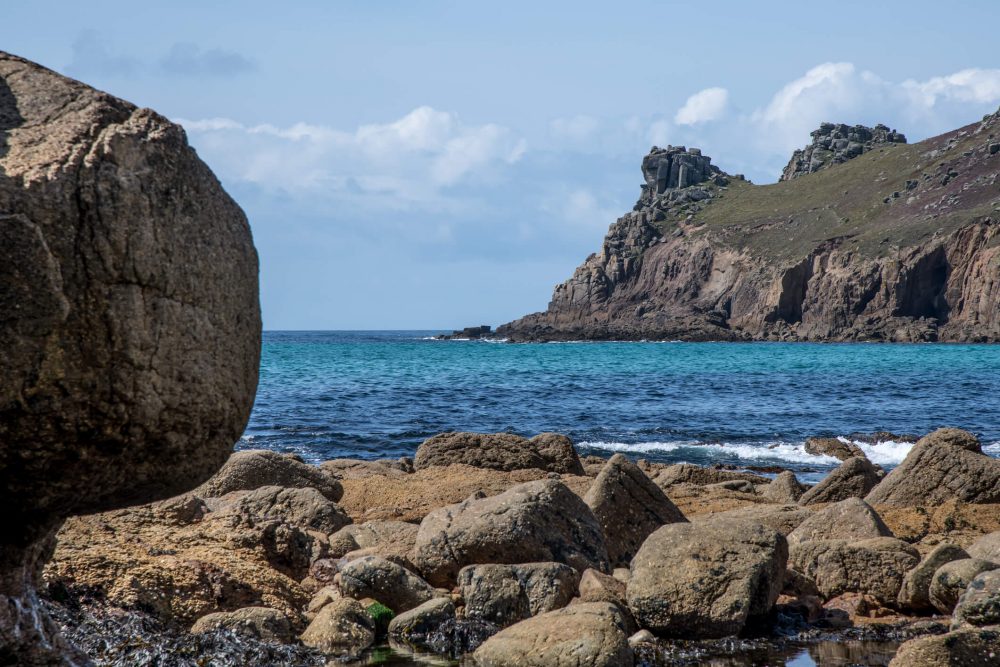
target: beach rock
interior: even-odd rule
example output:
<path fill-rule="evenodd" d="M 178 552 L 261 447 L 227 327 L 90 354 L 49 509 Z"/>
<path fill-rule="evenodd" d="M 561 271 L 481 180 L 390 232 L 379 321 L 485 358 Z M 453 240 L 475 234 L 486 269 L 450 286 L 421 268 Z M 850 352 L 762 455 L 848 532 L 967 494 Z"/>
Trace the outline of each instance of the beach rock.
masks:
<path fill-rule="evenodd" d="M 961 596 L 975 577 L 981 573 L 999 569 L 1000 565 L 992 562 L 973 558 L 952 561 L 943 565 L 934 573 L 929 588 L 929 598 L 932 605 L 942 614 L 952 614 Z"/>
<path fill-rule="evenodd" d="M 432 585 L 447 586 L 454 582 L 460 569 L 466 565 L 483 563 L 562 562 L 580 571 L 590 567 L 604 571 L 610 570 L 605 543 L 597 520 L 584 502 L 558 480 L 539 480 L 518 485 L 499 495 L 486 498 L 473 498 L 432 512 L 421 523 L 411 560 Z"/>
<path fill-rule="evenodd" d="M 329 537 L 329 551 L 332 558 L 341 558 L 349 553 L 364 549 L 370 549 L 385 557 L 395 556 L 408 559 L 415 543 L 419 527 L 414 524 L 398 521 L 381 520 L 349 525 L 342 528 Z"/>
<path fill-rule="evenodd" d="M 881 537 L 893 537 L 892 533 L 879 516 L 867 503 L 855 497 L 851 497 L 826 507 L 816 512 L 806 519 L 794 530 L 788 534 L 788 542 L 790 546 L 809 541 L 838 539 L 845 540 L 867 539 Z"/>
<path fill-rule="evenodd" d="M 801 484 L 797 479 L 794 473 L 790 471 L 785 471 L 777 475 L 775 479 L 765 486 L 761 492 L 761 496 L 769 502 L 776 503 L 796 503 L 806 491 L 806 487 Z"/>
<path fill-rule="evenodd" d="M 804 447 L 805 451 L 810 454 L 820 456 L 831 456 L 843 461 L 853 457 L 865 458 L 864 451 L 854 443 L 841 440 L 837 438 L 821 437 L 812 437 L 805 440 Z"/>
<path fill-rule="evenodd" d="M 709 520 L 724 519 L 757 523 L 777 531 L 784 535 L 788 535 L 806 520 L 814 516 L 814 512 L 798 505 L 786 504 L 782 505 L 766 504 L 756 504 L 724 511 L 692 517 L 692 521 L 696 522 Z"/>
<path fill-rule="evenodd" d="M 611 602 L 618 605 L 624 609 L 628 609 L 626 596 L 627 584 L 614 577 L 597 571 L 593 569 L 588 569 L 581 575 L 577 593 L 582 602 Z"/>
<path fill-rule="evenodd" d="M 1000 630 L 971 628 L 950 632 L 945 634 L 920 637 L 903 643 L 890 663 L 888 667 L 995 667 L 1000 653 Z"/>
<path fill-rule="evenodd" d="M 808 490 L 798 499 L 801 505 L 835 502 L 850 498 L 864 498 L 882 479 L 881 470 L 872 464 L 866 457 L 853 457 L 846 460 L 819 483 Z"/>
<path fill-rule="evenodd" d="M 976 575 L 959 598 L 954 611 L 954 625 L 990 626 L 995 625 L 1000 626 L 1000 569 L 989 570 Z"/>
<path fill-rule="evenodd" d="M 386 462 L 354 459 L 334 459 L 325 461 L 319 464 L 319 468 L 325 473 L 338 480 L 349 479 L 363 479 L 374 476 L 402 477 L 409 474 L 406 470 L 397 465 L 391 465 Z"/>
<path fill-rule="evenodd" d="M 983 454 L 978 440 L 969 432 L 945 427 L 922 438 L 910 451 L 901 464 L 891 471 L 865 499 L 871 504 L 903 506 L 932 505 L 955 499 L 971 503 L 1000 503 L 1000 461 Z"/>
<path fill-rule="evenodd" d="M 1000 563 L 1000 531 L 996 531 L 983 536 L 977 539 L 967 550 L 970 557 Z"/>
<path fill-rule="evenodd" d="M 848 593 L 857 593 L 869 595 L 885 607 L 895 606 L 905 573 L 917 565 L 919 561 L 919 554 L 914 548 L 904 542 L 886 536 L 868 539 L 806 541 L 792 545 L 789 551 L 788 567 L 814 582 L 821 596 L 827 600 Z"/>
<path fill-rule="evenodd" d="M 658 529 L 646 540 L 633 560 L 627 592 L 628 605 L 639 625 L 663 636 L 690 638 L 715 638 L 736 634 L 769 614 L 780 592 L 787 558 L 787 545 L 784 537 L 776 531 L 760 525 L 729 520 L 719 520 L 685 524 L 669 524 Z"/>
<path fill-rule="evenodd" d="M 464 601 L 466 618 L 482 620 L 504 627 L 530 617 L 566 606 L 576 593 L 579 575 L 572 567 L 559 563 L 530 563 L 518 565 L 506 565 L 490 564 L 466 566 L 459 573 L 457 584 Z"/>
<path fill-rule="evenodd" d="M 443 624 L 455 620 L 456 614 L 454 605 L 451 600 L 445 597 L 431 599 L 416 607 L 395 616 L 389 624 L 388 629 L 388 634 L 391 639 L 419 646 L 425 644 L 429 636 L 438 630 Z"/>
<path fill-rule="evenodd" d="M 235 491 L 254 490 L 264 487 L 312 488 L 318 491 L 330 501 L 337 502 L 343 495 L 341 484 L 335 479 L 315 467 L 304 463 L 292 457 L 268 450 L 244 450 L 233 453 L 217 473 L 196 490 L 197 494 L 203 497 L 220 497 Z"/>
<path fill-rule="evenodd" d="M 552 433 L 544 433 L 528 439 L 509 433 L 484 434 L 461 432 L 449 432 L 434 436 L 424 441 L 419 447 L 414 458 L 414 467 L 419 470 L 434 466 L 445 466 L 453 464 L 464 464 L 476 467 L 507 471 L 536 468 L 550 472 L 579 475 L 585 473 L 571 441 L 564 436 Z"/>
<path fill-rule="evenodd" d="M 328 585 L 315 592 L 305 608 L 304 616 L 307 620 L 311 621 L 322 608 L 335 601 L 345 597 L 335 585 Z"/>
<path fill-rule="evenodd" d="M 633 654 L 628 642 L 628 624 L 621 610 L 611 603 L 594 602 L 577 604 L 528 619 L 510 626 L 487 640 L 474 652 L 474 658 L 479 667 L 630 667 L 633 663 Z"/>
<path fill-rule="evenodd" d="M 422 579 L 395 563 L 379 557 L 367 556 L 350 562 L 343 566 L 336 580 L 341 591 L 347 596 L 357 599 L 372 598 L 387 606 L 397 614 L 418 606 L 435 596 L 434 588 Z"/>
<path fill-rule="evenodd" d="M 305 529 L 329 533 L 336 531 L 349 524 L 351 520 L 338 506 L 323 495 L 317 489 L 309 487 L 297 488 L 285 488 L 277 486 L 266 486 L 247 492 L 235 492 L 226 496 L 222 499 L 224 506 L 216 511 L 243 514 L 263 519 L 277 519 L 286 523 Z"/>
<path fill-rule="evenodd" d="M 261 341 L 257 258 L 246 217 L 188 143 L 183 129 L 155 112 L 135 106 L 16 56 L 0 52 L 0 313 L 0 504 L 4 509 L 4 528 L 0 534 L 0 643 L 15 662 L 60 660 L 45 643 L 62 643 L 49 634 L 34 592 L 36 572 L 50 550 L 45 544 L 65 517 L 167 498 L 190 490 L 219 468 L 244 430 L 255 395 Z"/>
<path fill-rule="evenodd" d="M 699 486 L 731 481 L 748 481 L 754 484 L 767 484 L 771 481 L 764 477 L 752 473 L 740 472 L 703 467 L 691 464 L 674 464 L 659 472 L 653 480 L 661 489 L 668 490 L 672 485 L 685 483 Z"/>
<path fill-rule="evenodd" d="M 610 459 L 594 481 L 584 498 L 597 520 L 604 534 L 611 565 L 627 565 L 648 535 L 663 524 L 687 521 L 684 516 L 655 483 L 622 454 L 616 454 Z"/>
<path fill-rule="evenodd" d="M 322 608 L 300 637 L 300 641 L 305 645 L 336 656 L 356 656 L 375 642 L 375 623 L 358 601 L 347 598 L 334 601 Z"/>
<path fill-rule="evenodd" d="M 968 558 L 966 551 L 957 545 L 945 543 L 939 545 L 926 555 L 916 567 L 908 572 L 904 578 L 898 597 L 898 603 L 901 608 L 917 611 L 929 610 L 933 608 L 929 595 L 929 591 L 934 575 L 940 567 L 950 562 Z"/>
<path fill-rule="evenodd" d="M 283 643 L 290 643 L 294 637 L 289 619 L 283 612 L 265 607 L 248 607 L 229 612 L 220 612 L 209 614 L 198 619 L 191 628 L 193 635 L 223 629 L 265 641 Z"/>
<path fill-rule="evenodd" d="M 418 523 L 432 511 L 463 501 L 473 495 L 491 496 L 503 493 L 517 484 L 548 478 L 552 474 L 536 468 L 510 471 L 501 471 L 460 464 L 426 468 L 402 477 L 375 476 L 359 479 L 346 479 L 342 481 L 345 491 L 344 496 L 338 503 L 357 524 L 378 519 Z M 593 481 L 593 477 L 561 475 L 561 481 L 582 498 Z"/>

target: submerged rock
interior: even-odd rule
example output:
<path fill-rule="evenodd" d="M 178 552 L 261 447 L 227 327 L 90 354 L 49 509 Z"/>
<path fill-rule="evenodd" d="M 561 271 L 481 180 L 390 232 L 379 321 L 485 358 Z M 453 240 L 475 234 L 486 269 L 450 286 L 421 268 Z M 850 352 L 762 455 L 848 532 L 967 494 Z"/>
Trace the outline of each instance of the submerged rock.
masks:
<path fill-rule="evenodd" d="M 162 499 L 190 490 L 218 469 L 245 428 L 256 389 L 260 347 L 257 257 L 245 215 L 186 141 L 185 130 L 160 115 L 91 88 L 24 59 L 0 51 L 0 311 L 0 462 L 0 505 L 5 509 L 0 547 L 0 644 L 13 662 L 62 661 L 33 591 L 46 541 L 65 517 Z"/>
<path fill-rule="evenodd" d="M 716 638 L 740 633 L 746 625 L 758 622 L 769 614 L 780 592 L 788 553 L 785 538 L 778 532 L 760 525 L 729 520 L 717 520 L 686 524 L 671 524 L 661 527 L 646 540 L 633 560 L 627 592 L 628 605 L 639 625 L 663 636 L 682 638 Z"/>
<path fill-rule="evenodd" d="M 431 584 L 443 586 L 454 583 L 460 569 L 466 565 L 484 563 L 561 562 L 581 571 L 589 567 L 609 572 L 607 551 L 600 527 L 587 505 L 564 485 L 556 480 L 539 480 L 518 485 L 499 495 L 486 498 L 475 498 L 431 512 L 421 523 L 411 560 Z"/>
<path fill-rule="evenodd" d="M 683 514 L 652 480 L 622 454 L 616 454 L 608 461 L 591 486 L 584 498 L 600 525 L 605 537 L 612 566 L 627 565 L 648 535 L 664 524 L 687 521 Z"/>
<path fill-rule="evenodd" d="M 436 435 L 424 441 L 419 447 L 414 458 L 414 467 L 419 470 L 434 466 L 445 466 L 453 464 L 463 464 L 484 468 L 506 471 L 535 468 L 551 472 L 580 475 L 585 473 L 571 441 L 564 436 L 552 433 L 539 434 L 529 440 L 514 434 L 506 433 L 484 434 L 461 432 L 451 432 Z"/>

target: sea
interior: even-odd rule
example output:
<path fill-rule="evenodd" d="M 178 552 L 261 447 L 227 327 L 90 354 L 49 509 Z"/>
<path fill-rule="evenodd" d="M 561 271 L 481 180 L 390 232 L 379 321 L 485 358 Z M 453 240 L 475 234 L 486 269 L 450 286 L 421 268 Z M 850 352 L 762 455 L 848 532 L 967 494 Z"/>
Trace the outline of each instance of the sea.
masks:
<path fill-rule="evenodd" d="M 442 331 L 269 331 L 264 334 L 259 388 L 250 421 L 238 447 L 293 452 L 312 462 L 344 457 L 370 459 L 412 456 L 423 439 L 444 431 L 509 432 L 530 436 L 546 431 L 569 435 L 581 454 L 611 455 L 616 452 L 653 461 L 794 469 L 803 481 L 817 481 L 840 463 L 835 458 L 806 453 L 803 441 L 816 435 L 855 440 L 873 462 L 889 469 L 902 461 L 913 444 L 886 436 L 873 444 L 861 436 L 877 432 L 919 436 L 941 426 L 958 426 L 979 435 L 986 453 L 1000 457 L 1000 345 L 916 344 L 609 342 L 532 343 L 433 339 Z"/>

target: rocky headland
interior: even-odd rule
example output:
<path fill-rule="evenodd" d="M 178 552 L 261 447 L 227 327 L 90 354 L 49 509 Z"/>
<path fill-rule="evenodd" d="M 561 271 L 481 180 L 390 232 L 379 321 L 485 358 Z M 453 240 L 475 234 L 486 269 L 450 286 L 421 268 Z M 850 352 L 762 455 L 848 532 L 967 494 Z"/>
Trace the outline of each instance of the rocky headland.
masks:
<path fill-rule="evenodd" d="M 643 184 L 635 208 L 612 224 L 599 251 L 586 259 L 569 280 L 555 287 L 548 309 L 498 327 L 496 336 L 515 341 L 584 340 L 695 340 L 917 341 L 1000 342 L 1000 115 L 999 111 L 965 127 L 910 145 L 902 134 L 881 124 L 873 128 L 822 123 L 805 149 L 795 151 L 777 184 L 758 186 L 721 171 L 696 148 L 655 146 L 642 161 Z"/>
<path fill-rule="evenodd" d="M 70 636 L 84 642 L 97 664 L 130 664 L 143 650 L 184 650 L 227 664 L 325 664 L 325 660 L 358 660 L 386 642 L 400 650 L 442 655 L 467 665 L 687 665 L 713 653 L 738 657 L 747 647 L 841 637 L 904 641 L 894 665 L 993 665 L 1000 641 L 1000 462 L 982 453 L 978 440 L 963 430 L 941 429 L 919 439 L 901 465 L 887 473 L 860 455 L 848 458 L 817 486 L 802 484 L 791 471 L 766 475 L 745 471 L 578 455 L 568 438 L 550 433 L 527 439 L 509 434 L 444 433 L 427 440 L 412 459 L 369 461 L 338 459 L 315 466 L 266 450 L 239 451 L 202 486 L 169 500 L 66 520 L 43 574 L 46 604 Z"/>

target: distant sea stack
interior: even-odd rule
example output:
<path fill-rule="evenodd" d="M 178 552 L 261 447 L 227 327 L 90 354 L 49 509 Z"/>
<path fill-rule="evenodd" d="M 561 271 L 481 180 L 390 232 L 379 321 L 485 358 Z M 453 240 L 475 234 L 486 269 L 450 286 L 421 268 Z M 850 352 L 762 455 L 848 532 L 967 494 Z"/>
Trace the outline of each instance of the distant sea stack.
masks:
<path fill-rule="evenodd" d="M 89 664 L 65 644 L 39 604 L 34 585 L 52 551 L 54 533 L 66 517 L 145 503 L 185 492 L 208 478 L 227 460 L 248 419 L 257 386 L 261 327 L 258 297 L 258 262 L 246 217 L 188 143 L 183 129 L 151 110 L 142 109 L 21 58 L 0 52 L 0 508 L 0 664 L 34 665 Z"/>
<path fill-rule="evenodd" d="M 557 286 L 547 310 L 498 327 L 497 335 L 515 341 L 578 340 L 721 340 L 997 342 L 1000 336 L 1000 118 L 1000 111 L 966 127 L 911 145 L 904 135 L 882 124 L 871 127 L 823 123 L 812 135 L 812 144 L 794 153 L 777 184 L 758 186 L 720 171 L 697 148 L 655 147 L 642 161 L 643 188 L 635 208 L 612 224 L 599 252 L 588 257 L 569 280 Z"/>

